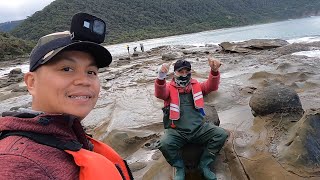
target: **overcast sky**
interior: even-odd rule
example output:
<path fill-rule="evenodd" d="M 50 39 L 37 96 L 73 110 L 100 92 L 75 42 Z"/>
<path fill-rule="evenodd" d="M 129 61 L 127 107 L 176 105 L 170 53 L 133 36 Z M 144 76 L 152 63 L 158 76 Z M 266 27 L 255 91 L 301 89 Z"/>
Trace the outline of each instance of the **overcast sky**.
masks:
<path fill-rule="evenodd" d="M 19 20 L 24 19 L 28 16 L 30 16 L 37 11 L 42 10 L 46 5 L 50 4 L 50 3 L 55 0 L 0 0 L 0 23 L 8 21 Z"/>

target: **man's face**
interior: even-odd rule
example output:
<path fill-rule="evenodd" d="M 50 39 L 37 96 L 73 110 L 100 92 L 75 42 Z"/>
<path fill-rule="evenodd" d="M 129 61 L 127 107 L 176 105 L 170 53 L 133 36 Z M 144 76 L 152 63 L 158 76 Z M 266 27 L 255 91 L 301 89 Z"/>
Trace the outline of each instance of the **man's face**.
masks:
<path fill-rule="evenodd" d="M 185 87 L 190 83 L 191 75 L 191 71 L 187 68 L 182 68 L 182 69 L 175 71 L 174 78 L 174 80 L 177 86 L 184 87 Z"/>
<path fill-rule="evenodd" d="M 70 114 L 81 118 L 82 120 L 93 109 L 97 101 L 100 89 L 100 83 L 97 75 L 98 69 L 92 56 L 88 53 L 77 51 L 66 51 L 58 54 L 54 61 L 48 63 L 41 66 L 34 72 L 30 72 L 25 75 L 25 81 L 29 91 L 33 98 L 32 103 L 32 109 L 49 113 L 59 113 Z"/>

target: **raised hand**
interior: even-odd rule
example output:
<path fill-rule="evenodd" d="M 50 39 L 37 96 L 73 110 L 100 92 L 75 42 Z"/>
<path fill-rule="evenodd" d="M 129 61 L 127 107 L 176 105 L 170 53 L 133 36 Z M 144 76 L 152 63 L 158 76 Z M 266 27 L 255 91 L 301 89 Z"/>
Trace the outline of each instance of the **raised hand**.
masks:
<path fill-rule="evenodd" d="M 208 63 L 212 71 L 215 72 L 219 71 L 219 69 L 222 64 L 218 59 L 214 59 L 213 57 L 208 57 Z"/>
<path fill-rule="evenodd" d="M 169 70 L 171 63 L 165 63 L 161 65 L 158 69 L 158 79 L 163 80 L 165 79 Z"/>
<path fill-rule="evenodd" d="M 165 73 L 167 74 L 171 65 L 171 63 L 165 63 L 161 65 L 160 72 Z"/>

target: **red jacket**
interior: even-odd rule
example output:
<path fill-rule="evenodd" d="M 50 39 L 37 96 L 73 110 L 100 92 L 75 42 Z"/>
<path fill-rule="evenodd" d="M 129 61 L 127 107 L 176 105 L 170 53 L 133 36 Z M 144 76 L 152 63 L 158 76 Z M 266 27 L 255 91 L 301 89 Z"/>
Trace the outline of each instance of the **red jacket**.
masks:
<path fill-rule="evenodd" d="M 71 155 L 62 150 L 52 147 L 37 143 L 28 138 L 19 136 L 10 136 L 0 140 L 0 179 L 59 179 L 64 180 L 75 179 L 79 179 L 80 169 Z M 67 141 L 73 140 L 79 142 L 83 145 L 81 150 L 88 150 L 90 151 L 94 148 L 92 144 L 88 139 L 81 125 L 79 120 L 71 116 L 63 115 L 47 115 L 41 115 L 31 118 L 22 118 L 10 116 L 0 118 L 0 131 L 25 131 L 43 134 L 47 134 L 52 135 L 60 139 Z M 98 177 L 95 179 L 105 179 L 109 178 L 107 172 L 104 177 Z M 111 164 L 112 169 L 117 169 Z"/>
<path fill-rule="evenodd" d="M 172 85 L 176 86 L 174 81 L 172 78 L 171 82 L 167 83 L 166 84 L 166 80 L 162 80 L 156 79 L 155 82 L 155 96 L 160 99 L 164 100 L 164 105 L 165 107 L 170 105 L 169 85 L 169 83 Z M 207 80 L 206 81 L 201 83 L 201 88 L 203 95 L 209 94 L 210 92 L 218 90 L 218 88 L 220 81 L 220 72 L 213 72 L 211 71 Z M 192 87 L 191 89 L 191 84 L 190 84 L 185 88 L 178 87 L 179 92 L 182 93 L 191 93 Z"/>

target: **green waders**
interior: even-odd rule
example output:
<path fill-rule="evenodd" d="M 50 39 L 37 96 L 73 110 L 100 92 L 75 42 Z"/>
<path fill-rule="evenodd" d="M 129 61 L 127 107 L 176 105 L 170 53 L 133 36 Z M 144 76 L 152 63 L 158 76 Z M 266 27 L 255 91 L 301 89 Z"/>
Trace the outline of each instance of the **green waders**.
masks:
<path fill-rule="evenodd" d="M 187 94 L 180 94 L 180 119 L 174 122 L 177 128 L 170 128 L 169 111 L 168 109 L 164 109 L 164 119 L 165 133 L 162 137 L 160 141 L 160 146 L 159 148 L 169 164 L 177 169 L 175 180 L 184 180 L 184 166 L 181 154 L 179 154 L 179 151 L 185 144 L 190 143 L 205 145 L 204 151 L 200 159 L 199 166 L 201 169 L 205 178 L 208 179 L 216 179 L 215 174 L 210 170 L 209 166 L 215 159 L 216 154 L 219 152 L 228 136 L 227 132 L 223 129 L 212 124 L 204 123 L 203 121 L 203 117 L 199 111 L 194 108 L 194 104 L 191 93 Z"/>

